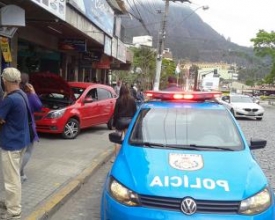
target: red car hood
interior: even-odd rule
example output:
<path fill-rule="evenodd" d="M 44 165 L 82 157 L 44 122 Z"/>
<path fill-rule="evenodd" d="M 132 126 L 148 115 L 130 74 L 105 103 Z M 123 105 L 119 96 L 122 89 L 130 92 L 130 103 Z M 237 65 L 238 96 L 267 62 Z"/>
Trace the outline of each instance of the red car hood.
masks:
<path fill-rule="evenodd" d="M 63 94 L 73 99 L 72 100 L 76 99 L 75 98 L 73 94 L 73 91 L 69 85 L 63 78 L 58 75 L 51 73 L 34 73 L 30 75 L 30 82 L 33 86 L 35 90 L 38 95 L 42 94 L 55 93 Z"/>

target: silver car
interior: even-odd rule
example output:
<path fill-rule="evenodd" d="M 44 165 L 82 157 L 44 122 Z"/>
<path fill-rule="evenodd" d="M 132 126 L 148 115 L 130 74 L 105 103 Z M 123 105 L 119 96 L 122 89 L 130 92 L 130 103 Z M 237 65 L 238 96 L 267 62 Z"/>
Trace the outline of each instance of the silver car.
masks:
<path fill-rule="evenodd" d="M 252 97 L 248 96 L 249 95 L 235 94 L 231 94 L 227 95 L 221 96 L 220 103 L 226 106 L 231 112 L 234 116 L 236 118 L 254 118 L 258 120 L 262 120 L 264 113 L 264 108 L 258 104 L 253 101 Z"/>

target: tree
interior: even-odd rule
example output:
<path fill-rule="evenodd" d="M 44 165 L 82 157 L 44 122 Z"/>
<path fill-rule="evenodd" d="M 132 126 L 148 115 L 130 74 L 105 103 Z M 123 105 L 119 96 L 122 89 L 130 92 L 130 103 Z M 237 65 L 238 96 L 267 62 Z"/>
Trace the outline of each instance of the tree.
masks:
<path fill-rule="evenodd" d="M 132 65 L 134 77 L 134 81 L 138 82 L 140 87 L 144 89 L 151 89 L 153 84 L 154 77 L 155 71 L 156 53 L 152 49 L 147 47 L 142 46 L 137 48 L 132 46 L 131 50 L 133 51 L 134 55 L 134 60 Z M 136 71 L 136 70 L 140 70 L 141 71 Z"/>
<path fill-rule="evenodd" d="M 167 59 L 164 58 L 162 61 L 161 80 L 160 78 L 160 88 L 164 88 L 168 85 L 165 84 L 167 84 L 167 80 L 169 76 L 175 75 L 176 64 L 175 63 L 173 60 Z"/>
<path fill-rule="evenodd" d="M 254 44 L 254 50 L 256 55 L 260 57 L 265 57 L 267 56 L 271 58 L 272 62 L 272 68 L 270 74 L 265 77 L 265 81 L 269 84 L 274 84 L 275 76 L 275 32 L 273 31 L 272 31 L 269 33 L 263 30 L 259 30 L 259 31 L 256 36 L 256 38 L 251 39 L 251 43 L 252 41 Z"/>

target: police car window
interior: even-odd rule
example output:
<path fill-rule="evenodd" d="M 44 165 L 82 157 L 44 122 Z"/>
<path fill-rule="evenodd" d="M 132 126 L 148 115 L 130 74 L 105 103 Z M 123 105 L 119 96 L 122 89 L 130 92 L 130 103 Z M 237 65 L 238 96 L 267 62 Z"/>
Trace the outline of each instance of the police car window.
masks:
<path fill-rule="evenodd" d="M 227 111 L 221 110 L 192 109 L 182 108 L 156 108 L 150 109 L 142 110 L 139 115 L 132 131 L 130 138 L 130 142 L 143 142 L 156 143 L 168 145 L 198 145 L 207 146 L 224 147 L 233 150 L 239 150 L 243 149 L 243 144 L 237 129 Z"/>

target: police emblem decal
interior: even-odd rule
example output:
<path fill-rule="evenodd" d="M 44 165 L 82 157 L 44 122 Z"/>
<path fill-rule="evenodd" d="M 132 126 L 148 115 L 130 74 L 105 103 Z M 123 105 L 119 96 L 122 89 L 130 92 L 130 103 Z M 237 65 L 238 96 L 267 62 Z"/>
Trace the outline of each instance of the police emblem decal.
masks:
<path fill-rule="evenodd" d="M 184 154 L 170 153 L 169 156 L 169 164 L 174 168 L 180 170 L 188 170 L 186 171 L 198 170 L 202 168 L 203 166 L 203 159 L 201 155 L 195 154 Z"/>

